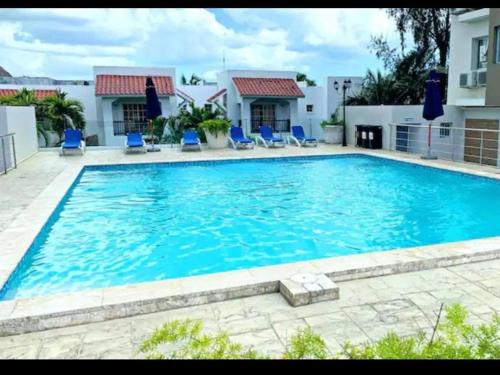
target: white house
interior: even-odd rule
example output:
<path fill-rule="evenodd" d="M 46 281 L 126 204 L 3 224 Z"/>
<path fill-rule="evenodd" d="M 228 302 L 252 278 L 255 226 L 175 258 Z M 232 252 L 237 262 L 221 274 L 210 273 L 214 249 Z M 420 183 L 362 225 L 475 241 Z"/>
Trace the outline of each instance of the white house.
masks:
<path fill-rule="evenodd" d="M 458 106 L 462 113 L 461 127 L 465 128 L 464 160 L 483 164 L 498 165 L 499 161 L 498 135 L 500 116 L 500 8 L 484 8 L 472 10 L 457 8 L 451 18 L 450 51 L 447 104 Z M 473 129 L 487 129 L 495 132 L 478 132 Z"/>
<path fill-rule="evenodd" d="M 226 70 L 219 73 L 216 84 L 184 85 L 176 85 L 175 68 L 169 68 L 94 66 L 93 81 L 60 81 L 43 77 L 14 77 L 6 78 L 10 83 L 0 83 L 0 95 L 10 93 L 23 87 L 34 89 L 37 95 L 48 95 L 58 90 L 67 92 L 69 97 L 80 100 L 84 104 L 86 124 L 85 136 L 97 136 L 99 145 L 112 146 L 122 146 L 127 132 L 133 130 L 146 132 L 145 104 L 144 85 L 146 76 L 152 76 L 161 102 L 163 116 L 175 115 L 181 108 L 189 109 L 189 104 L 220 110 L 237 126 L 242 126 L 246 134 L 257 133 L 261 124 L 269 124 L 276 132 L 288 133 L 292 124 L 302 124 L 307 134 L 322 139 L 323 134 L 319 125 L 321 121 L 330 118 L 342 101 L 342 92 L 335 90 L 334 82 L 338 81 L 341 87 L 344 79 L 350 79 L 352 83 L 351 89 L 346 94 L 353 95 L 361 88 L 362 77 L 326 77 L 322 85 L 307 87 L 306 82 L 296 82 L 297 72 L 289 71 L 245 70 Z"/>
<path fill-rule="evenodd" d="M 162 109 L 162 115 L 166 117 L 177 113 L 177 99 L 175 91 L 175 69 L 171 68 L 112 67 L 99 66 L 94 68 L 96 106 L 98 121 L 102 125 L 104 134 L 103 143 L 108 146 L 120 146 L 124 144 L 126 133 L 130 131 L 139 131 L 143 133 L 147 132 L 145 85 L 146 77 L 151 76 L 155 85 Z"/>

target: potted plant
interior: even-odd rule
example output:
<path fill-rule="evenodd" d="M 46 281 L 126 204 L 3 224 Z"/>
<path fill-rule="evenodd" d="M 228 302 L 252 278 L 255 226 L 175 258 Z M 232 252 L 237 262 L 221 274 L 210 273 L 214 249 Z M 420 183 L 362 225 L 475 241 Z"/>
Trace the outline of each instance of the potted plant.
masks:
<path fill-rule="evenodd" d="M 212 149 L 219 149 L 226 148 L 228 143 L 228 137 L 227 135 L 231 125 L 230 121 L 226 119 L 209 119 L 198 124 L 199 128 L 203 130 L 206 136 L 208 147 Z"/>
<path fill-rule="evenodd" d="M 344 127 L 343 120 L 339 120 L 337 116 L 337 112 L 335 112 L 329 120 L 324 120 L 319 124 L 323 128 L 324 134 L 324 139 L 325 143 L 330 144 L 341 144 L 342 142 Z"/>

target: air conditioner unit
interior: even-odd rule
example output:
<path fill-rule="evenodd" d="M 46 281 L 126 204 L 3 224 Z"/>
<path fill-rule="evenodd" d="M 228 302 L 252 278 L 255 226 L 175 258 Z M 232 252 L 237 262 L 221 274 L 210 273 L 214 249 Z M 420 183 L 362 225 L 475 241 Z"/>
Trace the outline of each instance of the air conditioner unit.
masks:
<path fill-rule="evenodd" d="M 487 73 L 486 69 L 480 69 L 482 70 L 477 70 L 477 85 L 480 86 L 486 86 L 487 84 Z"/>
<path fill-rule="evenodd" d="M 476 87 L 477 85 L 477 71 L 473 71 L 469 72 L 460 74 L 459 81 L 459 86 L 462 88 L 467 88 Z"/>

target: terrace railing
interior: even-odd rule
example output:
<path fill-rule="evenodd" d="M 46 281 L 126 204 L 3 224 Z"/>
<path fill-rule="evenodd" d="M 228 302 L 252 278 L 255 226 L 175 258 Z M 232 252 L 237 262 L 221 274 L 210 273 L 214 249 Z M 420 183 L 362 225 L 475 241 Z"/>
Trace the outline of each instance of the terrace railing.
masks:
<path fill-rule="evenodd" d="M 139 132 L 144 134 L 144 133 L 148 131 L 148 123 L 146 122 L 130 121 L 113 121 L 113 131 L 115 136 L 120 135 L 125 135 L 130 132 Z"/>
<path fill-rule="evenodd" d="M 7 174 L 8 170 L 13 168 L 17 168 L 17 163 L 15 147 L 15 133 L 7 133 L 9 134 L 0 135 L 0 171 L 3 171 L 4 174 Z"/>
<path fill-rule="evenodd" d="M 436 124 L 431 126 L 431 141 L 430 154 L 444 160 L 461 161 L 499 167 L 500 165 L 499 145 L 500 133 L 498 129 L 488 129 L 479 127 L 456 127 L 451 125 L 444 126 Z M 389 124 L 390 131 L 389 146 L 390 150 L 395 151 L 426 155 L 428 151 L 428 141 L 429 127 L 425 124 L 406 124 Z"/>

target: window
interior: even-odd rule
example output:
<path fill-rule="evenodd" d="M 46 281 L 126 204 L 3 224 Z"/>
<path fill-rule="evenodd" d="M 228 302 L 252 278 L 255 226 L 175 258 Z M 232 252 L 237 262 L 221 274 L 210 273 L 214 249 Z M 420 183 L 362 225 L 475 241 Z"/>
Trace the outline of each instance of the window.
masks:
<path fill-rule="evenodd" d="M 494 63 L 496 64 L 500 64 L 500 26 L 496 26 L 495 29 L 494 33 L 495 41 L 495 54 Z"/>
<path fill-rule="evenodd" d="M 311 104 L 307 104 L 309 105 L 306 105 L 306 112 L 313 112 L 314 108 L 315 107 Z"/>
<path fill-rule="evenodd" d="M 206 110 L 211 112 L 212 110 L 212 104 L 205 104 L 205 110 Z"/>
<path fill-rule="evenodd" d="M 223 96 L 223 107 L 226 108 L 227 108 L 227 94 L 226 92 Z"/>
<path fill-rule="evenodd" d="M 479 69 L 486 68 L 487 64 L 487 60 L 488 38 L 486 37 L 477 38 L 473 39 L 473 56 L 472 69 Z"/>
<path fill-rule="evenodd" d="M 450 128 L 452 127 L 452 123 L 450 122 L 440 123 L 440 138 L 445 138 L 450 136 Z"/>
<path fill-rule="evenodd" d="M 123 104 L 123 120 L 126 122 L 146 122 L 146 105 L 144 104 Z"/>

